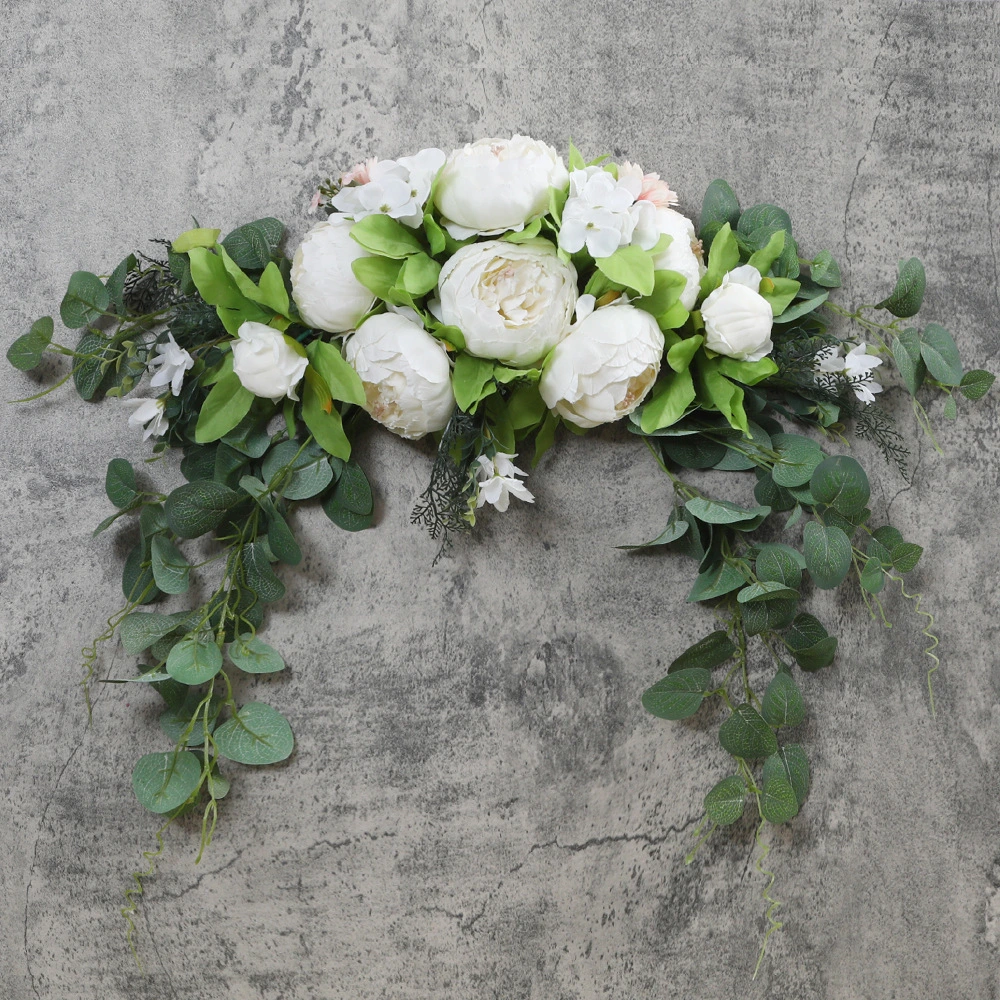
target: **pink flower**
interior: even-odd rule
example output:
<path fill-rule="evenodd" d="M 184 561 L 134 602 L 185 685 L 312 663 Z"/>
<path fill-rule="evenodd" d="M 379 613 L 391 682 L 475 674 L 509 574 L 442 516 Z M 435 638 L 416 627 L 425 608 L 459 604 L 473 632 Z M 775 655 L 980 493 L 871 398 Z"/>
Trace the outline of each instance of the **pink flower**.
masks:
<path fill-rule="evenodd" d="M 677 205 L 679 201 L 677 194 L 673 192 L 667 183 L 661 180 L 659 173 L 647 173 L 643 174 L 641 166 L 625 161 L 619 169 L 619 176 L 628 175 L 641 177 L 641 189 L 636 200 L 650 201 L 656 208 L 667 208 Z"/>
<path fill-rule="evenodd" d="M 314 214 L 318 208 L 322 197 L 321 192 L 317 190 L 310 202 L 308 209 L 308 214 Z"/>
<path fill-rule="evenodd" d="M 342 174 L 339 182 L 341 187 L 344 187 L 354 183 L 362 185 L 370 182 L 370 173 L 377 162 L 377 158 L 373 157 L 361 163 L 357 164 L 348 171 Z"/>

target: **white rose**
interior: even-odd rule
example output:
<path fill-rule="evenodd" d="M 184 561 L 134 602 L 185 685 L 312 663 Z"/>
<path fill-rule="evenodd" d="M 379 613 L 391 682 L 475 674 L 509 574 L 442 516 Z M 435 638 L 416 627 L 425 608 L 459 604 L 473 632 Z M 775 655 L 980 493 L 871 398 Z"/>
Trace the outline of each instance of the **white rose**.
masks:
<path fill-rule="evenodd" d="M 462 247 L 444 265 L 439 276 L 440 320 L 462 330 L 469 353 L 481 357 L 501 360 L 514 365 L 528 365 L 543 358 L 568 332 L 577 298 L 577 275 L 574 267 L 560 259 L 553 244 L 543 239 L 534 239 L 519 244 L 495 240 Z"/>
<path fill-rule="evenodd" d="M 474 234 L 493 235 L 509 230 L 521 230 L 526 222 L 547 211 L 550 187 L 564 188 L 568 181 L 568 173 L 560 156 L 551 146 L 525 136 L 515 135 L 510 140 L 493 138 L 480 139 L 450 154 L 438 178 L 435 200 L 442 215 L 445 227 L 454 238 L 463 239 Z"/>
<path fill-rule="evenodd" d="M 750 265 L 743 265 L 725 275 L 721 285 L 708 295 L 701 307 L 701 313 L 705 326 L 705 347 L 719 354 L 750 362 L 759 361 L 770 353 L 773 347 L 770 337 L 773 319 L 771 304 L 758 293 L 761 277 L 760 273 Z"/>
<path fill-rule="evenodd" d="M 361 378 L 366 394 L 366 409 L 376 421 L 403 438 L 416 439 L 445 427 L 455 406 L 448 355 L 442 343 L 426 332 L 421 325 L 397 313 L 389 312 L 369 317 L 345 343 L 345 357 Z"/>
<path fill-rule="evenodd" d="M 584 318 L 553 351 L 539 383 L 539 390 L 546 405 L 565 419 L 583 428 L 589 428 L 620 419 L 634 410 L 641 402 L 653 385 L 659 372 L 664 343 L 663 336 L 651 314 L 627 304 L 613 304 L 594 311 Z"/>
<path fill-rule="evenodd" d="M 292 346 L 295 342 L 279 331 L 262 323 L 247 321 L 238 328 L 238 339 L 232 343 L 233 369 L 243 386 L 255 395 L 277 401 L 286 396 L 293 400 L 299 399 L 294 389 L 302 379 L 308 364 L 307 358 Z"/>
<path fill-rule="evenodd" d="M 335 215 L 327 221 L 319 223 L 308 232 L 294 255 L 291 271 L 292 296 L 305 323 L 316 329 L 332 333 L 341 333 L 354 329 L 374 302 L 374 295 L 358 281 L 350 267 L 353 260 L 371 255 L 349 236 L 354 223 L 344 217 Z"/>
<path fill-rule="evenodd" d="M 661 208 L 656 209 L 656 221 L 659 233 L 671 236 L 672 240 L 666 250 L 654 258 L 654 269 L 677 271 L 686 278 L 686 285 L 680 296 L 680 300 L 685 309 L 692 310 L 698 297 L 700 281 L 706 270 L 703 260 L 700 243 L 697 239 L 693 222 L 672 208 Z"/>

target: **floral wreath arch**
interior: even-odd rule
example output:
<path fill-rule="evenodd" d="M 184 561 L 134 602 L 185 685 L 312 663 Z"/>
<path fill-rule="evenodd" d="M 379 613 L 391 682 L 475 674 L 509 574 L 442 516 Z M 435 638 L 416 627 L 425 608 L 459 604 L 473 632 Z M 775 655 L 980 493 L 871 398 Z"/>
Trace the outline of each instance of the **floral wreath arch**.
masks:
<path fill-rule="evenodd" d="M 282 249 L 283 223 L 265 217 L 228 232 L 200 227 L 126 257 L 108 276 L 74 272 L 58 311 L 64 327 L 82 332 L 73 347 L 55 343 L 53 318 L 41 317 L 7 352 L 13 366 L 31 372 L 50 352 L 70 357 L 69 379 L 83 399 L 119 398 L 155 453 L 180 448 L 184 484 L 165 494 L 146 487 L 128 461 L 116 457 L 107 466 L 106 491 L 115 509 L 94 534 L 127 516 L 138 520 L 140 538 L 123 565 L 124 603 L 84 653 L 84 691 L 97 679 L 98 647 L 115 636 L 139 664 L 136 674 L 107 682 L 145 685 L 164 699 L 160 727 L 168 747 L 141 756 L 131 777 L 138 801 L 167 825 L 193 810 L 202 812 L 200 856 L 211 840 L 228 787 L 226 760 L 261 766 L 285 760 L 294 749 L 291 728 L 279 710 L 260 702 L 237 704 L 229 674 L 280 672 L 284 658 L 260 638 L 264 606 L 285 594 L 276 566 L 303 558 L 286 516 L 291 504 L 315 498 L 338 528 L 358 532 L 373 526 L 373 493 L 350 442 L 369 419 L 408 440 L 434 436 L 437 456 L 412 514 L 444 551 L 490 507 L 503 513 L 512 501 L 532 503 L 523 453 L 537 463 L 563 427 L 576 434 L 618 420 L 643 440 L 674 488 L 675 503 L 659 536 L 630 548 L 669 550 L 692 558 L 697 569 L 688 600 L 711 602 L 723 625 L 678 655 L 641 699 L 661 719 L 686 719 L 717 698 L 727 709 L 717 737 L 733 773 L 707 790 L 695 845 L 754 809 L 768 920 L 766 939 L 778 928 L 762 829 L 794 819 L 810 790 L 808 754 L 793 733 L 807 714 L 798 676 L 831 664 L 838 642 L 800 603 L 806 583 L 830 590 L 853 578 L 872 614 L 886 619 L 880 593 L 895 584 L 925 623 L 929 708 L 938 661 L 932 616 L 902 580 L 922 554 L 891 525 L 873 525 L 868 477 L 854 457 L 831 452 L 855 436 L 873 441 L 906 476 L 906 440 L 879 404 L 882 372 L 893 366 L 923 432 L 933 434 L 923 399 L 940 392 L 945 418 L 955 419 L 958 399 L 979 400 L 995 381 L 989 372 L 964 369 L 952 335 L 936 322 L 914 327 L 926 281 L 919 259 L 901 260 L 895 287 L 880 303 L 849 309 L 830 301 L 842 278 L 829 250 L 805 256 L 784 210 L 769 203 L 742 209 L 729 184 L 715 180 L 705 193 L 697 231 L 666 182 L 634 164 L 584 159 L 571 143 L 567 162 L 547 143 L 517 135 L 361 164 L 320 186 L 310 210 L 326 212 L 288 259 Z M 215 589 L 199 606 L 167 613 L 147 606 L 188 591 L 193 566 L 183 544 L 204 536 L 212 540 Z M 685 469 L 754 473 L 754 507 L 706 496 Z M 131 945 L 136 901 L 159 849 L 126 892 L 125 918 Z M 748 644 L 759 641 L 773 665 L 764 679 L 748 670 Z M 847 339 L 830 329 L 833 320 L 847 320 Z M 782 522 L 788 541 L 767 541 Z"/>

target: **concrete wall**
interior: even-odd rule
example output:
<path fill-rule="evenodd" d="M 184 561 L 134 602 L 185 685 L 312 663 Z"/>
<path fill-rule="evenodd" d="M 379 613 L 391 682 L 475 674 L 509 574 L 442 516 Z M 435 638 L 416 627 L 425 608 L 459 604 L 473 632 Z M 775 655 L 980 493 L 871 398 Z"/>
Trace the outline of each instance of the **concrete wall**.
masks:
<path fill-rule="evenodd" d="M 378 530 L 348 537 L 310 508 L 295 519 L 310 552 L 265 632 L 291 664 L 286 674 L 242 685 L 288 713 L 299 742 L 287 766 L 237 774 L 214 845 L 196 868 L 194 825 L 173 828 L 138 917 L 142 976 L 122 942 L 121 894 L 157 823 L 135 805 L 128 776 L 138 755 L 163 746 L 151 693 L 103 686 L 89 727 L 77 682 L 80 646 L 114 610 L 125 532 L 88 537 L 108 510 L 102 484 L 107 459 L 147 455 L 115 402 L 93 407 L 66 393 L 0 412 L 0 997 L 245 999 L 790 998 L 817 1000 L 985 998 L 1000 994 L 997 606 L 997 399 L 988 399 L 939 431 L 944 457 L 920 440 L 911 487 L 862 445 L 878 508 L 928 552 L 915 578 L 943 638 L 936 721 L 929 717 L 917 621 L 907 603 L 890 597 L 891 633 L 868 619 L 856 594 L 817 595 L 812 602 L 843 640 L 836 666 L 803 682 L 811 714 L 801 734 L 814 763 L 814 791 L 799 818 L 769 835 L 784 923 L 755 983 L 749 981 L 765 922 L 749 827 L 716 837 L 685 867 L 703 793 L 727 768 L 709 721 L 670 725 L 643 713 L 638 695 L 675 653 L 711 628 L 711 612 L 683 605 L 692 566 L 668 557 L 630 558 L 612 545 L 650 537 L 662 527 L 670 491 L 641 443 L 616 430 L 562 442 L 530 478 L 538 503 L 492 517 L 436 569 L 433 543 L 407 522 L 429 470 L 429 450 L 372 432 L 361 447 L 380 497 Z M 334 0 L 219 0 L 215 4 L 6 0 L 0 64 L 0 252 L 4 344 L 57 304 L 71 270 L 107 271 L 129 250 L 198 221 L 226 228 L 266 213 L 286 218 L 299 235 L 315 180 L 375 152 L 386 156 L 515 130 L 633 159 L 664 174 L 694 214 L 708 180 L 727 177 L 745 204 L 773 199 L 788 207 L 805 248 L 830 248 L 841 262 L 854 301 L 870 301 L 892 285 L 897 257 L 919 254 L 928 269 L 925 313 L 955 330 L 969 365 L 998 368 L 998 7 L 992 3 L 821 3 L 396 0 L 365 6 Z M 28 395 L 35 382 L 2 365 L 0 399 Z M 172 457 L 148 470 L 162 484 L 179 479 Z M 106 650 L 104 672 L 132 668 L 122 649 Z M 735 476 L 715 483 L 739 498 L 750 488 Z M 906 435 L 918 432 L 901 404 Z"/>

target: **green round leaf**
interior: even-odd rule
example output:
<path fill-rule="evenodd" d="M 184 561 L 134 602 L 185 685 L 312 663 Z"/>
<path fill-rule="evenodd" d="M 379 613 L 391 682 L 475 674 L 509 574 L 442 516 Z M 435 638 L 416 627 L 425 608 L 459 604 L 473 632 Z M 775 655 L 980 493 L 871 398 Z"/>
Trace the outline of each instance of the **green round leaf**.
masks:
<path fill-rule="evenodd" d="M 761 581 L 742 588 L 737 597 L 738 602 L 742 604 L 765 601 L 797 599 L 799 595 L 794 588 L 790 588 L 781 583 L 773 581 Z"/>
<path fill-rule="evenodd" d="M 285 441 L 278 444 L 267 453 L 262 464 L 263 478 L 288 500 L 306 499 L 321 493 L 334 479 L 333 471 L 326 453 L 319 446 L 311 444 L 300 450 L 301 445 L 296 441 Z M 290 466 L 291 475 L 286 477 L 283 483 L 274 483 L 280 471 Z"/>
<path fill-rule="evenodd" d="M 359 515 L 366 515 L 371 514 L 374 504 L 372 492 L 369 482 L 362 468 L 355 461 L 349 461 L 345 464 L 331 497 L 330 502 L 346 510 Z"/>
<path fill-rule="evenodd" d="M 982 398 L 992 386 L 996 377 L 990 372 L 976 369 L 963 374 L 960 384 L 960 390 L 966 398 L 973 401 Z"/>
<path fill-rule="evenodd" d="M 796 744 L 789 744 L 779 748 L 777 753 L 766 760 L 762 770 L 762 781 L 765 782 L 779 776 L 788 781 L 792 788 L 799 806 L 804 802 L 809 790 L 810 774 L 808 759 L 802 747 Z"/>
<path fill-rule="evenodd" d="M 742 586 L 747 582 L 742 572 L 726 562 L 722 562 L 717 565 L 701 573 L 697 578 L 687 597 L 687 602 L 694 602 L 708 600 L 727 594 Z"/>
<path fill-rule="evenodd" d="M 958 349 L 951 334 L 943 327 L 930 322 L 920 334 L 920 352 L 930 374 L 941 383 L 952 386 L 960 385 L 963 377 L 962 365 Z"/>
<path fill-rule="evenodd" d="M 803 547 L 807 568 L 815 584 L 822 589 L 832 589 L 839 585 L 847 575 L 851 566 L 852 549 L 850 540 L 842 529 L 832 526 L 825 526 L 815 521 L 810 521 L 804 526 Z"/>
<path fill-rule="evenodd" d="M 175 680 L 188 685 L 196 685 L 208 681 L 221 670 L 223 662 L 221 650 L 214 642 L 190 636 L 177 642 L 171 650 L 166 662 L 166 670 Z"/>
<path fill-rule="evenodd" d="M 132 612 L 121 621 L 118 628 L 120 641 L 127 652 L 137 655 L 177 628 L 178 623 L 173 616 L 154 612 Z"/>
<path fill-rule="evenodd" d="M 748 702 L 738 706 L 734 711 L 722 724 L 719 731 L 719 741 L 723 748 L 733 756 L 751 760 L 767 757 L 777 752 L 778 746 L 776 738 L 770 726 Z"/>
<path fill-rule="evenodd" d="M 798 812 L 799 806 L 792 786 L 784 776 L 776 775 L 764 781 L 760 797 L 760 808 L 761 816 L 770 823 L 777 824 L 786 822 L 793 818 Z"/>
<path fill-rule="evenodd" d="M 762 703 L 762 716 L 768 724 L 775 727 L 797 726 L 805 717 L 805 707 L 800 690 L 791 675 L 784 670 L 780 670 L 768 685 Z"/>
<path fill-rule="evenodd" d="M 271 673 L 282 670 L 285 665 L 283 659 L 273 648 L 254 636 L 247 633 L 240 636 L 229 645 L 228 656 L 235 665 L 246 672 L 258 674 Z"/>
<path fill-rule="evenodd" d="M 182 805 L 192 796 L 200 783 L 202 768 L 196 756 L 188 751 L 175 751 L 166 753 L 152 753 L 141 757 L 133 769 L 132 778 L 133 789 L 140 804 L 152 812 L 161 814 L 170 812 Z"/>
<path fill-rule="evenodd" d="M 178 594 L 186 592 L 188 588 L 190 567 L 180 550 L 162 534 L 158 533 L 151 538 L 151 560 L 153 576 L 157 586 L 164 594 Z"/>
<path fill-rule="evenodd" d="M 182 703 L 169 706 L 161 715 L 159 721 L 161 729 L 174 743 L 178 743 L 187 731 L 193 717 L 203 699 L 202 693 L 189 688 L 182 688 L 187 692 Z M 186 746 L 197 747 L 203 745 L 205 722 L 202 709 L 186 738 Z M 208 730 L 210 734 L 214 731 L 221 706 L 221 702 L 213 699 L 208 705 Z"/>
<path fill-rule="evenodd" d="M 685 507 L 697 518 L 705 523 L 716 524 L 737 524 L 744 522 L 753 521 L 766 516 L 771 512 L 769 507 L 758 507 L 747 509 L 728 501 L 722 501 L 701 497 L 694 497 L 686 502 Z"/>
<path fill-rule="evenodd" d="M 798 603 L 797 599 L 779 599 L 766 601 L 755 601 L 741 605 L 741 615 L 744 629 L 748 635 L 758 635 L 766 631 L 771 631 L 784 628 L 790 624 L 795 616 Z"/>
<path fill-rule="evenodd" d="M 860 584 L 868 593 L 875 594 L 879 593 L 884 588 L 886 578 L 880 561 L 876 558 L 869 558 L 866 562 L 860 577 Z"/>
<path fill-rule="evenodd" d="M 278 712 L 266 704 L 254 702 L 243 706 L 235 717 L 220 726 L 213 736 L 219 753 L 232 760 L 249 765 L 263 765 L 276 763 L 286 759 L 292 752 L 294 741 L 291 729 L 286 719 Z"/>
<path fill-rule="evenodd" d="M 28 371 L 34 369 L 41 363 L 45 351 L 51 341 L 54 329 L 54 325 L 51 317 L 45 316 L 34 322 L 28 333 L 17 338 L 8 349 L 6 356 L 10 364 L 22 371 Z"/>
<path fill-rule="evenodd" d="M 131 464 L 124 459 L 116 458 L 110 461 L 107 468 L 105 484 L 107 496 L 117 508 L 124 509 L 130 506 L 138 496 L 135 473 Z"/>
<path fill-rule="evenodd" d="M 109 294 L 100 278 L 90 272 L 78 271 L 71 276 L 66 293 L 60 305 L 60 315 L 65 326 L 70 329 L 82 328 L 93 322 L 109 309 L 111 303 Z"/>
<path fill-rule="evenodd" d="M 810 490 L 817 501 L 827 504 L 843 516 L 848 518 L 864 510 L 870 498 L 871 491 L 867 475 L 859 463 L 853 457 L 840 455 L 826 458 L 815 468 L 810 479 Z"/>
<path fill-rule="evenodd" d="M 746 784 L 742 777 L 735 775 L 721 780 L 705 795 L 704 808 L 710 819 L 722 826 L 733 824 L 742 816 L 747 796 Z"/>
<path fill-rule="evenodd" d="M 771 476 L 775 484 L 786 488 L 802 486 L 809 482 L 813 471 L 823 460 L 822 450 L 816 442 L 801 435 L 783 433 L 773 435 L 772 442 L 780 457 L 771 471 Z"/>
<path fill-rule="evenodd" d="M 683 719 L 694 715 L 701 706 L 705 692 L 711 688 L 711 675 L 708 670 L 701 668 L 688 668 L 669 674 L 645 691 L 642 697 L 643 707 L 652 714 L 660 718 L 671 720 Z"/>
<path fill-rule="evenodd" d="M 264 543 L 259 540 L 243 547 L 241 558 L 244 577 L 247 587 L 263 602 L 279 601 L 285 594 L 285 586 L 273 571 Z"/>
<path fill-rule="evenodd" d="M 779 583 L 793 590 L 797 591 L 801 583 L 801 571 L 805 561 L 800 553 L 788 546 L 777 543 L 772 543 L 761 546 L 755 561 L 755 571 L 759 580 Z"/>
<path fill-rule="evenodd" d="M 910 572 L 916 565 L 922 554 L 922 547 L 913 543 L 902 542 L 893 546 L 891 550 L 891 557 L 894 568 L 901 573 Z"/>
<path fill-rule="evenodd" d="M 241 501 L 240 494 L 219 483 L 202 479 L 179 486 L 167 498 L 164 509 L 167 522 L 171 531 L 183 538 L 193 538 L 209 532 L 219 525 L 230 509 Z"/>

